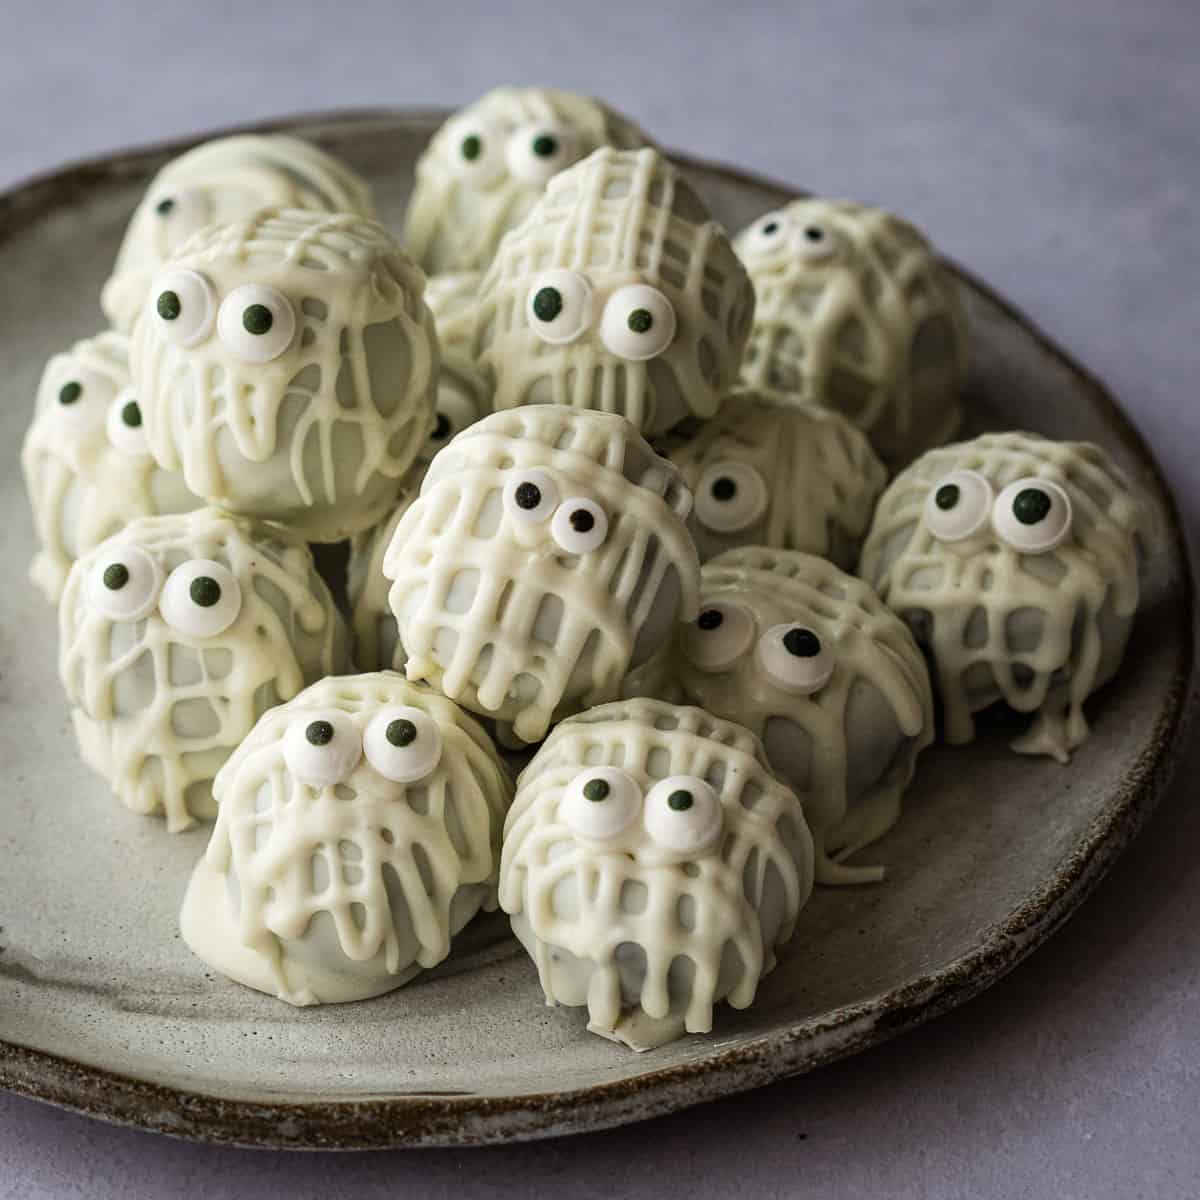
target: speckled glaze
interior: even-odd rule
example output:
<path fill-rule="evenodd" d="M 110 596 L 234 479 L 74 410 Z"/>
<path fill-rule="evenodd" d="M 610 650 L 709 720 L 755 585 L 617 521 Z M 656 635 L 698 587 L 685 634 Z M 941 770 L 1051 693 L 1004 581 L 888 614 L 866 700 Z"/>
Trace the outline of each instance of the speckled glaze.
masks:
<path fill-rule="evenodd" d="M 1088 706 L 1094 735 L 1066 768 L 1009 754 L 1010 728 L 986 720 L 970 748 L 938 748 L 924 755 L 902 821 L 877 847 L 895 867 L 884 886 L 817 890 L 778 966 L 747 1013 L 722 1012 L 711 1034 L 637 1056 L 587 1034 L 579 1013 L 542 1008 L 536 974 L 498 915 L 472 924 L 445 963 L 397 993 L 350 1007 L 292 1010 L 206 971 L 177 937 L 176 912 L 206 831 L 166 838 L 159 825 L 116 807 L 73 752 L 66 705 L 54 676 L 54 619 L 32 587 L 14 578 L 0 602 L 0 759 L 6 767 L 0 834 L 0 1085 L 109 1120 L 217 1143 L 318 1148 L 476 1144 L 543 1137 L 635 1121 L 807 1070 L 907 1030 L 980 992 L 1054 932 L 1093 887 L 1151 810 L 1171 774 L 1192 708 L 1191 584 L 1176 513 L 1147 450 L 1106 391 L 997 297 L 961 272 L 976 357 L 967 393 L 975 430 L 1013 426 L 1101 443 L 1129 474 L 1150 515 L 1142 606 L 1122 671 Z M 34 549 L 16 458 L 41 362 L 56 348 L 101 326 L 98 293 L 126 221 L 150 174 L 183 146 L 173 145 L 69 168 L 0 197 L 0 277 L 21 283 L 0 290 L 0 357 L 6 363 L 0 405 L 0 495 L 14 518 L 0 526 L 4 562 L 25 563 Z M 285 125 L 345 159 L 373 184 L 385 222 L 398 229 L 416 155 L 444 115 L 366 113 Z M 796 193 L 720 168 L 685 162 L 687 174 L 718 217 L 735 229 Z M 86 871 L 88 890 L 62 885 Z"/>

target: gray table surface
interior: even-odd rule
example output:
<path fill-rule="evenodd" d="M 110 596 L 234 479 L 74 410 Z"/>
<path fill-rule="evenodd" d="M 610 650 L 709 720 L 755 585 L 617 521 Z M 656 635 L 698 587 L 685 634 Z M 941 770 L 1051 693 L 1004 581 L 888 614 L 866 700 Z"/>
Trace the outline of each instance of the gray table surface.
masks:
<path fill-rule="evenodd" d="M 1200 246 L 1195 207 L 1200 190 L 1200 7 L 1196 0 L 1011 0 L 1007 3 L 682 3 L 672 0 L 406 5 L 255 1 L 244 6 L 125 2 L 93 7 L 42 0 L 8 10 L 0 56 L 0 187 L 79 156 L 259 117 L 342 106 L 459 104 L 497 82 L 551 82 L 602 95 L 634 115 L 664 143 L 823 191 L 883 203 L 917 220 L 945 250 L 993 284 L 1113 387 L 1159 454 L 1196 537 L 1200 435 Z M 1172 795 L 1092 899 L 1049 945 L 977 1001 L 892 1043 L 809 1076 L 643 1125 L 564 1141 L 483 1150 L 311 1155 L 209 1149 L 104 1125 L 27 1101 L 0 1095 L 0 1197 L 310 1197 L 564 1195 L 907 1197 L 1003 1196 L 1192 1198 L 1200 1191 L 1200 814 L 1192 798 L 1200 754 L 1191 752 Z"/>

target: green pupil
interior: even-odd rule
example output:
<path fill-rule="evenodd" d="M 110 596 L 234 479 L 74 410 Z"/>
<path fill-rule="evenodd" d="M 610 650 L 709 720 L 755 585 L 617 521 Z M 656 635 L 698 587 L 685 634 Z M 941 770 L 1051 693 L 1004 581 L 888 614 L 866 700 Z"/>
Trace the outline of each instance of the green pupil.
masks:
<path fill-rule="evenodd" d="M 673 792 L 669 795 L 667 800 L 668 806 L 672 811 L 679 812 L 687 811 L 693 807 L 694 803 L 693 795 L 689 791 L 683 790 L 678 790 Z"/>
<path fill-rule="evenodd" d="M 249 306 L 244 310 L 242 319 L 245 330 L 254 335 L 262 335 L 268 332 L 273 324 L 273 316 L 271 312 L 266 306 L 259 304 L 254 304 Z"/>
<path fill-rule="evenodd" d="M 127 427 L 136 428 L 142 426 L 142 416 L 139 406 L 136 401 L 129 401 L 121 408 L 121 420 Z"/>
<path fill-rule="evenodd" d="M 555 154 L 558 149 L 558 142 L 556 138 L 547 134 L 542 134 L 535 137 L 532 144 L 533 152 L 540 157 L 549 157 Z"/>
<path fill-rule="evenodd" d="M 730 477 L 720 477 L 712 484 L 711 491 L 713 498 L 721 502 L 726 502 L 732 499 L 737 493 L 737 483 Z"/>
<path fill-rule="evenodd" d="M 310 723 L 307 727 L 305 733 L 307 741 L 314 746 L 323 746 L 329 744 L 334 736 L 334 728 L 329 721 L 319 720 Z"/>
<path fill-rule="evenodd" d="M 535 316 L 541 321 L 548 323 L 556 319 L 563 310 L 563 298 L 558 289 L 551 287 L 545 287 L 538 290 L 533 299 L 532 308 Z"/>
<path fill-rule="evenodd" d="M 610 795 L 611 789 L 609 783 L 602 779 L 591 779 L 583 786 L 583 794 L 586 799 L 593 802 L 599 802 L 604 800 Z"/>
<path fill-rule="evenodd" d="M 935 504 L 942 511 L 952 510 L 958 503 L 960 496 L 960 487 L 955 484 L 945 484 L 938 488 L 935 494 Z"/>
<path fill-rule="evenodd" d="M 635 333 L 644 334 L 650 330 L 653 324 L 653 316 L 649 311 L 643 308 L 633 309 L 627 320 L 628 328 Z"/>
<path fill-rule="evenodd" d="M 104 586 L 113 591 L 119 591 L 129 582 L 130 574 L 126 565 L 118 562 L 109 565 L 105 570 L 102 577 Z"/>
<path fill-rule="evenodd" d="M 219 583 L 213 578 L 206 576 L 199 576 L 191 581 L 189 588 L 189 594 L 193 603 L 202 608 L 208 608 L 217 604 L 221 597 L 221 589 Z"/>
<path fill-rule="evenodd" d="M 1013 500 L 1012 509 L 1014 517 L 1021 523 L 1029 526 L 1036 525 L 1046 518 L 1051 508 L 1051 499 L 1046 492 L 1038 488 L 1027 488 L 1020 491 Z"/>
<path fill-rule="evenodd" d="M 479 136 L 472 134 L 464 138 L 460 147 L 463 158 L 469 161 L 475 161 L 479 156 L 482 150 L 482 141 Z"/>
<path fill-rule="evenodd" d="M 168 215 L 175 207 L 175 200 L 171 198 L 165 198 L 156 205 L 156 211 L 159 215 L 164 216 Z"/>
<path fill-rule="evenodd" d="M 406 719 L 398 719 L 389 723 L 385 731 L 386 740 L 393 746 L 402 748 L 411 745 L 418 737 L 416 725 L 411 721 Z"/>
<path fill-rule="evenodd" d="M 161 292 L 157 299 L 156 307 L 159 317 L 166 321 L 174 321 L 179 317 L 182 307 L 180 299 L 177 293 L 171 290 Z"/>
<path fill-rule="evenodd" d="M 59 402 L 64 405 L 72 405 L 81 397 L 83 389 L 78 382 L 72 381 L 63 385 L 59 393 Z"/>
<path fill-rule="evenodd" d="M 792 628 L 783 636 L 783 644 L 786 650 L 794 656 L 804 658 L 817 656 L 821 650 L 821 644 L 818 637 L 811 630 L 798 628 Z"/>

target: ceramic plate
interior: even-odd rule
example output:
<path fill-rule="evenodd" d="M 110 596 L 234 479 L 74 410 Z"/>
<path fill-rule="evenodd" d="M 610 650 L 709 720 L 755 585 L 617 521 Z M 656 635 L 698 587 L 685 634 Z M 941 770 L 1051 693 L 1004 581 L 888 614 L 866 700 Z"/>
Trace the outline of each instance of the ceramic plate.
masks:
<path fill-rule="evenodd" d="M 180 941 L 176 917 L 188 873 L 206 842 L 205 828 L 176 836 L 120 807 L 79 761 L 55 670 L 55 618 L 23 578 L 35 545 L 17 461 L 41 366 L 51 353 L 102 327 L 97 298 L 130 211 L 150 176 L 180 145 L 74 166 L 0 197 L 0 498 L 0 560 L 8 566 L 0 604 L 0 764 L 0 1085 L 106 1119 L 214 1142 L 308 1148 L 485 1143 L 548 1136 L 637 1120 L 801 1072 L 872 1045 L 961 1003 L 994 981 L 1058 928 L 1121 851 L 1167 784 L 1185 719 L 1191 669 L 1190 586 L 1176 513 L 1147 449 L 1104 389 L 985 287 L 963 275 L 976 349 L 969 401 L 978 427 L 1018 427 L 1101 443 L 1126 469 L 1150 513 L 1143 606 L 1120 678 L 1088 707 L 1094 734 L 1067 768 L 1010 754 L 1011 729 L 995 724 L 970 748 L 934 750 L 923 758 L 902 822 L 870 855 L 890 868 L 882 886 L 817 890 L 779 967 L 746 1013 L 720 1008 L 714 1030 L 640 1055 L 586 1033 L 580 1011 L 544 1008 L 534 969 L 496 916 L 471 926 L 443 966 L 384 999 L 301 1011 L 213 975 Z M 370 178 L 387 220 L 398 229 L 414 162 L 440 115 L 371 113 L 291 123 Z M 688 173 L 720 219 L 735 229 L 794 193 L 731 170 L 687 162 Z"/>

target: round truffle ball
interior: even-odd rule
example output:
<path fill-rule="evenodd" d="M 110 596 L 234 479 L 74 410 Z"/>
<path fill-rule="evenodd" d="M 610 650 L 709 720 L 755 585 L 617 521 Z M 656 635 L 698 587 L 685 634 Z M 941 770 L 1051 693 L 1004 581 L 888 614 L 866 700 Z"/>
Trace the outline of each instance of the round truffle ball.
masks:
<path fill-rule="evenodd" d="M 264 715 L 222 769 L 213 790 L 220 807 L 209 847 L 193 873 L 180 915 L 184 940 L 201 959 L 230 978 L 298 1006 L 366 999 L 398 987 L 448 956 L 452 938 L 482 909 L 495 909 L 501 830 L 513 789 L 495 750 L 481 728 L 452 703 L 389 672 L 323 679 Z"/>
<path fill-rule="evenodd" d="M 717 1002 L 744 1009 L 753 1002 L 759 982 L 776 964 L 776 950 L 790 938 L 813 883 L 813 845 L 799 801 L 768 769 L 760 743 L 746 729 L 703 712 L 650 700 L 632 700 L 598 707 L 559 724 L 523 772 L 505 829 L 499 897 L 518 937 L 536 964 L 548 1004 L 588 1007 L 589 1030 L 642 1050 L 690 1033 L 710 1032 Z"/>

